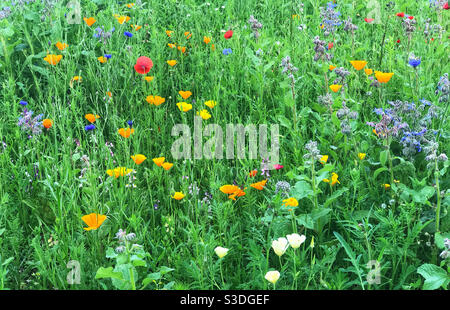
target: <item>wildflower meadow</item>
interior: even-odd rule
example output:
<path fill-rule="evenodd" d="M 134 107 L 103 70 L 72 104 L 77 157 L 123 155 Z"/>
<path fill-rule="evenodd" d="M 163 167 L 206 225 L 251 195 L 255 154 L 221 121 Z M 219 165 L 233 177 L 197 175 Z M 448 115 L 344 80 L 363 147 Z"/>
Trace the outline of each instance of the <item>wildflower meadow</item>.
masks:
<path fill-rule="evenodd" d="M 288 0 L 154 1 L 70 0 L 0 0 L 0 290 L 277 290 L 447 290 L 450 278 L 449 104 L 449 6 L 447 1 L 372 0 L 362 1 Z"/>

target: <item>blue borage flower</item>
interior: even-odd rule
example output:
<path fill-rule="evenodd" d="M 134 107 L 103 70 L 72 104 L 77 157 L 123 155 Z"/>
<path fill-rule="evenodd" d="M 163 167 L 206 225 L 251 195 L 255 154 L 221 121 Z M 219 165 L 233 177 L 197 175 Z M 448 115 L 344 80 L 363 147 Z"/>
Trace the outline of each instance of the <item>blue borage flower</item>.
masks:
<path fill-rule="evenodd" d="M 225 48 L 222 53 L 224 54 L 222 55 L 228 55 L 232 54 L 232 52 L 231 48 Z"/>
<path fill-rule="evenodd" d="M 133 35 L 133 34 L 127 31 L 126 32 L 125 30 L 124 35 L 131 38 Z"/>
<path fill-rule="evenodd" d="M 86 126 L 85 127 L 85 131 L 95 130 L 94 129 L 96 128 L 95 125 L 91 124 Z"/>

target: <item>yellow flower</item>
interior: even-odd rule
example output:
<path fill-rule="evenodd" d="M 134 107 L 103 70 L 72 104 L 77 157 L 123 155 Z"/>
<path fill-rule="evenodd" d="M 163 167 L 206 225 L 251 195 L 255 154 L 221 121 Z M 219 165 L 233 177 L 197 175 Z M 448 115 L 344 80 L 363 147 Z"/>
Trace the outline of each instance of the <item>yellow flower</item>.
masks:
<path fill-rule="evenodd" d="M 226 194 L 232 194 L 239 190 L 239 187 L 235 185 L 222 185 L 224 186 L 220 187 L 220 191 L 221 191 Z"/>
<path fill-rule="evenodd" d="M 270 271 L 266 273 L 265 278 L 266 280 L 275 285 L 275 284 L 278 280 L 280 277 L 280 273 L 277 271 Z"/>
<path fill-rule="evenodd" d="M 129 3 L 125 5 L 129 8 L 132 8 L 135 4 L 136 3 Z"/>
<path fill-rule="evenodd" d="M 364 70 L 366 74 L 366 75 L 370 75 L 374 72 L 373 71 L 372 69 L 364 69 Z"/>
<path fill-rule="evenodd" d="M 177 46 L 175 44 L 169 43 L 168 42 L 168 46 L 171 48 L 175 48 Z"/>
<path fill-rule="evenodd" d="M 165 102 L 165 98 L 159 96 L 155 96 L 149 95 L 151 96 L 147 96 L 146 100 L 147 102 L 156 106 L 158 106 Z"/>
<path fill-rule="evenodd" d="M 203 40 L 205 44 L 209 44 L 211 40 L 211 37 L 208 37 L 204 36 Z"/>
<path fill-rule="evenodd" d="M 107 58 L 103 56 L 101 56 L 97 58 L 100 63 L 106 63 L 107 62 Z"/>
<path fill-rule="evenodd" d="M 154 78 L 154 76 L 147 76 L 143 78 L 148 82 L 151 82 Z"/>
<path fill-rule="evenodd" d="M 59 63 L 63 56 L 61 55 L 57 55 L 49 54 L 43 59 L 47 62 L 52 65 L 55 65 Z"/>
<path fill-rule="evenodd" d="M 296 15 L 292 15 L 292 19 L 298 19 L 296 20 L 300 19 L 299 15 L 295 14 Z"/>
<path fill-rule="evenodd" d="M 333 65 L 329 65 L 329 70 L 332 71 L 337 67 Z"/>
<path fill-rule="evenodd" d="M 173 165 L 173 163 L 166 162 L 162 164 L 163 169 L 167 171 L 171 169 Z"/>
<path fill-rule="evenodd" d="M 267 184 L 267 179 L 256 183 L 251 184 L 250 186 L 258 190 L 263 190 L 263 187 L 264 189 L 266 182 Z"/>
<path fill-rule="evenodd" d="M 327 155 L 323 155 L 320 159 L 319 161 L 323 164 L 325 164 L 327 161 L 329 156 Z"/>
<path fill-rule="evenodd" d="M 288 207 L 286 206 L 296 207 L 298 206 L 298 202 L 295 198 L 291 197 L 289 198 L 282 201 L 283 202 L 283 206 L 284 206 Z"/>
<path fill-rule="evenodd" d="M 212 109 L 213 108 L 217 105 L 217 102 L 216 101 L 208 100 L 210 101 L 206 101 L 204 104 L 210 108 Z"/>
<path fill-rule="evenodd" d="M 94 213 L 90 213 L 92 214 L 82 216 L 82 218 L 81 218 L 88 226 L 88 228 L 83 228 L 88 231 L 98 229 L 107 218 L 107 216 L 105 215 L 98 214 Z"/>
<path fill-rule="evenodd" d="M 222 258 L 227 255 L 227 254 L 229 250 L 230 249 L 225 248 L 218 246 L 220 247 L 216 247 L 214 250 L 216 254 L 219 258 Z"/>
<path fill-rule="evenodd" d="M 389 81 L 394 74 L 395 73 L 384 73 L 380 71 L 375 71 L 375 77 L 378 81 L 380 83 L 385 83 L 389 82 Z"/>
<path fill-rule="evenodd" d="M 167 63 L 172 67 L 176 65 L 177 63 L 177 61 L 175 60 L 168 60 Z"/>
<path fill-rule="evenodd" d="M 179 91 L 180 96 L 184 99 L 186 100 L 188 98 L 193 94 L 189 91 Z"/>
<path fill-rule="evenodd" d="M 118 167 L 114 169 L 109 169 L 105 172 L 110 176 L 115 176 L 113 177 L 117 178 L 120 176 L 124 176 L 129 174 L 134 171 L 133 169 L 129 169 L 125 167 Z"/>
<path fill-rule="evenodd" d="M 65 43 L 62 43 L 58 41 L 55 45 L 58 49 L 62 51 L 63 50 L 69 46 Z"/>
<path fill-rule="evenodd" d="M 192 109 L 192 104 L 189 104 L 185 102 L 180 102 L 178 103 L 177 104 L 177 105 L 180 111 L 186 112 Z"/>
<path fill-rule="evenodd" d="M 165 157 L 160 157 L 158 158 L 153 158 L 153 162 L 158 166 L 161 167 L 165 160 Z"/>
<path fill-rule="evenodd" d="M 314 248 L 314 236 L 312 236 L 312 239 L 310 245 L 311 248 Z"/>
<path fill-rule="evenodd" d="M 362 69 L 366 66 L 367 62 L 368 61 L 354 60 L 352 61 L 350 61 L 350 62 L 354 68 L 358 71 Z"/>
<path fill-rule="evenodd" d="M 94 123 L 96 120 L 97 119 L 101 117 L 98 115 L 90 114 L 86 114 L 85 117 L 90 123 Z"/>
<path fill-rule="evenodd" d="M 210 118 L 211 118 L 211 115 L 208 111 L 204 109 L 205 110 L 197 111 L 197 115 L 199 115 L 202 119 L 206 120 Z"/>
<path fill-rule="evenodd" d="M 131 157 L 136 164 L 139 165 L 147 159 L 147 157 L 141 154 L 136 154 L 138 155 L 132 155 Z"/>
<path fill-rule="evenodd" d="M 341 89 L 342 85 L 332 84 L 334 85 L 331 85 L 329 86 L 331 90 L 335 93 L 339 91 Z"/>
<path fill-rule="evenodd" d="M 332 174 L 331 183 L 332 186 L 336 184 L 337 183 L 339 183 L 340 185 L 340 183 L 338 179 L 338 174 L 337 174 L 333 172 Z M 323 181 L 328 183 L 331 181 L 328 179 L 323 179 Z"/>
<path fill-rule="evenodd" d="M 142 26 L 136 25 L 130 25 L 132 29 L 133 28 L 136 32 L 137 31 L 142 28 Z"/>
<path fill-rule="evenodd" d="M 358 156 L 360 160 L 362 160 L 366 157 L 366 153 L 358 153 Z"/>
<path fill-rule="evenodd" d="M 118 132 L 121 136 L 125 138 L 129 138 L 130 135 L 134 133 L 134 129 L 133 128 L 129 128 L 123 129 L 125 128 L 120 128 L 118 131 Z"/>
<path fill-rule="evenodd" d="M 184 198 L 186 196 L 181 192 L 174 192 L 176 193 L 172 196 L 171 196 L 173 199 L 180 200 Z"/>
<path fill-rule="evenodd" d="M 126 16 L 115 16 L 115 17 L 120 24 L 124 24 L 122 23 L 127 22 L 130 20 L 130 17 Z"/>
<path fill-rule="evenodd" d="M 392 186 L 389 184 L 382 184 L 382 187 L 383 185 L 386 190 L 390 188 Z"/>

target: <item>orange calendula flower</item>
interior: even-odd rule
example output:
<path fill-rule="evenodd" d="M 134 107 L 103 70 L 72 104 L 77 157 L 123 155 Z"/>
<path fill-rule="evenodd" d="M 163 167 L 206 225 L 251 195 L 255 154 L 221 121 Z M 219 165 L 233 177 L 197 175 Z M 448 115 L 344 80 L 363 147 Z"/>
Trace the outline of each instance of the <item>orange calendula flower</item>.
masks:
<path fill-rule="evenodd" d="M 332 84 L 334 85 L 331 85 L 329 86 L 331 90 L 335 93 L 339 91 L 341 89 L 342 85 Z"/>
<path fill-rule="evenodd" d="M 58 41 L 55 45 L 58 49 L 62 51 L 63 50 L 68 47 L 68 44 L 64 43 L 62 43 Z"/>
<path fill-rule="evenodd" d="M 146 100 L 147 102 L 156 106 L 158 106 L 165 102 L 165 98 L 159 96 L 155 96 L 152 95 L 148 96 L 147 96 Z"/>
<path fill-rule="evenodd" d="M 258 190 L 263 190 L 263 188 L 264 188 L 267 181 L 267 179 L 256 183 L 251 184 L 250 186 Z"/>
<path fill-rule="evenodd" d="M 358 156 L 360 160 L 362 160 L 366 157 L 366 153 L 358 153 Z"/>
<path fill-rule="evenodd" d="M 371 75 L 373 72 L 373 70 L 368 68 L 366 69 L 364 69 L 364 70 L 366 74 L 367 75 Z"/>
<path fill-rule="evenodd" d="M 217 105 L 217 102 L 216 101 L 208 100 L 210 101 L 206 101 L 204 104 L 210 108 L 212 109 L 213 108 Z"/>
<path fill-rule="evenodd" d="M 107 62 L 107 58 L 103 56 L 101 56 L 97 58 L 100 63 L 106 63 Z"/>
<path fill-rule="evenodd" d="M 291 197 L 289 198 L 282 201 L 283 202 L 283 206 L 284 206 L 288 207 L 286 206 L 296 207 L 298 206 L 298 202 L 295 198 Z"/>
<path fill-rule="evenodd" d="M 176 65 L 177 63 L 177 61 L 175 60 L 168 60 L 167 63 L 172 67 Z"/>
<path fill-rule="evenodd" d="M 83 19 L 88 26 L 91 27 L 96 21 L 97 20 L 93 17 L 89 17 L 89 18 L 84 17 Z"/>
<path fill-rule="evenodd" d="M 323 164 L 325 164 L 327 161 L 329 156 L 327 155 L 323 155 L 320 159 L 319 161 Z"/>
<path fill-rule="evenodd" d="M 199 115 L 203 120 L 207 120 L 207 119 L 211 118 L 211 115 L 207 110 L 203 109 L 205 110 L 197 111 L 197 115 Z"/>
<path fill-rule="evenodd" d="M 82 216 L 82 221 L 86 223 L 88 226 L 87 228 L 83 228 L 87 231 L 94 230 L 98 229 L 107 218 L 107 216 L 105 215 L 98 214 L 94 213 L 90 213 L 92 214 Z"/>
<path fill-rule="evenodd" d="M 115 176 L 113 177 L 117 178 L 120 176 L 124 176 L 129 174 L 133 172 L 134 170 L 129 168 L 123 167 L 118 167 L 113 169 L 109 169 L 105 172 L 110 176 Z"/>
<path fill-rule="evenodd" d="M 211 37 L 204 36 L 203 40 L 205 44 L 209 44 L 211 41 Z"/>
<path fill-rule="evenodd" d="M 143 78 L 148 82 L 151 82 L 154 78 L 154 76 L 147 76 Z"/>
<path fill-rule="evenodd" d="M 125 138 L 129 138 L 130 136 L 130 135 L 134 133 L 134 129 L 132 128 L 120 128 L 118 131 L 118 132 L 121 136 Z"/>
<path fill-rule="evenodd" d="M 190 39 L 192 34 L 189 32 L 185 32 L 184 34 L 187 39 Z"/>
<path fill-rule="evenodd" d="M 137 155 L 132 155 L 131 157 L 136 164 L 139 165 L 147 159 L 147 157 L 141 154 L 135 154 Z"/>
<path fill-rule="evenodd" d="M 158 158 L 153 158 L 153 162 L 158 166 L 161 167 L 165 160 L 165 157 L 160 157 Z"/>
<path fill-rule="evenodd" d="M 367 62 L 368 61 L 356 60 L 352 60 L 354 61 L 350 61 L 350 62 L 354 68 L 358 71 L 362 69 L 366 66 Z"/>
<path fill-rule="evenodd" d="M 176 193 L 172 196 L 171 196 L 173 199 L 180 200 L 184 198 L 186 196 L 181 192 L 174 192 Z"/>
<path fill-rule="evenodd" d="M 389 82 L 389 81 L 394 74 L 395 73 L 386 73 L 379 71 L 375 71 L 375 77 L 378 81 L 380 83 L 385 83 Z"/>
<path fill-rule="evenodd" d="M 329 70 L 332 71 L 337 67 L 333 65 L 329 65 Z"/>
<path fill-rule="evenodd" d="M 167 30 L 165 31 L 168 37 L 172 37 L 171 36 L 173 32 L 174 31 Z"/>
<path fill-rule="evenodd" d="M 53 123 L 53 121 L 49 119 L 44 119 L 42 123 L 44 127 L 44 128 L 48 129 L 52 127 Z"/>
<path fill-rule="evenodd" d="M 179 91 L 180 96 L 184 99 L 186 100 L 188 98 L 193 94 L 189 91 Z"/>
<path fill-rule="evenodd" d="M 185 102 L 180 102 L 178 103 L 177 104 L 177 105 L 180 111 L 187 112 L 192 109 L 192 104 L 189 104 Z"/>
<path fill-rule="evenodd" d="M 90 114 L 86 114 L 85 117 L 89 122 L 94 123 L 96 120 L 97 119 L 101 117 L 98 115 Z"/>
<path fill-rule="evenodd" d="M 331 184 L 332 186 L 336 184 L 337 183 L 341 184 L 340 183 L 338 179 L 338 174 L 337 174 L 333 172 L 332 175 L 331 179 Z M 324 182 L 329 183 L 330 181 L 329 179 L 323 179 Z"/>
<path fill-rule="evenodd" d="M 162 164 L 162 168 L 167 171 L 171 169 L 173 167 L 173 163 L 166 162 Z"/>
<path fill-rule="evenodd" d="M 59 63 L 63 56 L 61 55 L 57 55 L 49 54 L 43 59 L 47 62 L 52 65 L 55 65 Z"/>

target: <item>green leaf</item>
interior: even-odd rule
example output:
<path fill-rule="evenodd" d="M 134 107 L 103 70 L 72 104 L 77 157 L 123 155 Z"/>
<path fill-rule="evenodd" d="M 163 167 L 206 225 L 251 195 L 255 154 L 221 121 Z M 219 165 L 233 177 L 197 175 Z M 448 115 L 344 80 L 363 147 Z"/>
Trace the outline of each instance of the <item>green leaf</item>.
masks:
<path fill-rule="evenodd" d="M 425 282 L 423 286 L 423 290 L 434 290 L 439 288 L 442 286 L 446 287 L 450 280 L 450 279 L 446 271 L 439 267 L 435 265 L 431 264 L 424 264 L 418 268 L 417 272 L 425 278 Z"/>
<path fill-rule="evenodd" d="M 377 168 L 379 169 L 375 170 L 373 177 L 373 178 L 375 181 L 377 177 L 381 172 L 389 170 L 385 167 L 380 167 L 382 168 Z"/>
<path fill-rule="evenodd" d="M 293 189 L 291 190 L 292 196 L 298 200 L 302 200 L 301 199 L 312 195 L 313 193 L 313 191 L 310 184 L 304 181 L 297 181 Z"/>
<path fill-rule="evenodd" d="M 162 266 L 159 270 L 159 272 L 162 274 L 160 275 L 164 275 L 175 270 L 175 269 L 164 266 Z"/>
<path fill-rule="evenodd" d="M 108 278 L 123 280 L 123 276 L 121 272 L 115 272 L 113 271 L 113 267 L 103 268 L 105 267 L 101 267 L 97 270 L 96 274 L 95 279 Z"/>
<path fill-rule="evenodd" d="M 119 255 L 113 250 L 115 249 L 109 248 L 108 248 L 106 252 L 106 257 L 109 258 L 115 258 Z"/>
<path fill-rule="evenodd" d="M 450 232 L 440 233 L 441 232 L 436 232 L 435 235 L 435 242 L 436 246 L 440 249 L 444 249 L 445 246 L 444 245 L 445 238 L 446 238 L 450 239 Z"/>
<path fill-rule="evenodd" d="M 381 151 L 380 154 L 380 162 L 382 166 L 385 166 L 388 156 L 388 150 L 383 150 L 385 151 Z"/>
<path fill-rule="evenodd" d="M 346 187 L 344 187 L 336 191 L 329 197 L 327 199 L 323 206 L 325 208 L 332 203 L 339 197 L 349 189 Z"/>

